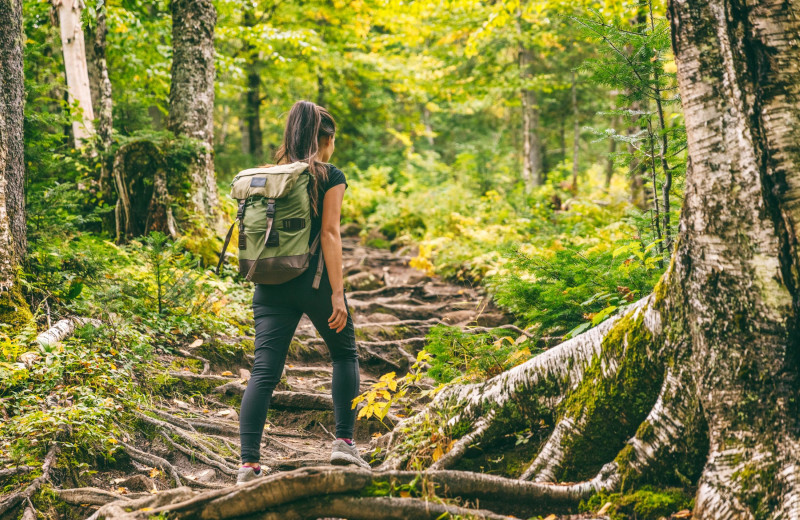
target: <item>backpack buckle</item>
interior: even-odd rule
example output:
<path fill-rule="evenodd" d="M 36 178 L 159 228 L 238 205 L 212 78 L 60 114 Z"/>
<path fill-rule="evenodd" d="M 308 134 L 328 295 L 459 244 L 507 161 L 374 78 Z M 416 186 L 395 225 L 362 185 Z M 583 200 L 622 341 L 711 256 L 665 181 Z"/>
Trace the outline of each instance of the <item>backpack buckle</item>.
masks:
<path fill-rule="evenodd" d="M 275 214 L 275 203 L 274 199 L 269 199 L 266 212 L 268 218 L 274 218 Z"/>

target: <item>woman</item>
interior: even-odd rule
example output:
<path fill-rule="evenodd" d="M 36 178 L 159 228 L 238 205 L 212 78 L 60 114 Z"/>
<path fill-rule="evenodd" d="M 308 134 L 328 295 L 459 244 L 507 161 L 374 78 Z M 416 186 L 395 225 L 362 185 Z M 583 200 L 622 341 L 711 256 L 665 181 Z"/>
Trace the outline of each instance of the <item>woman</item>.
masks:
<path fill-rule="evenodd" d="M 328 111 L 312 102 L 298 101 L 289 112 L 282 145 L 275 156 L 277 164 L 306 161 L 310 173 L 309 194 L 312 209 L 311 240 L 319 233 L 325 271 L 318 290 L 311 287 L 319 258 L 319 252 L 312 256 L 308 270 L 298 277 L 279 285 L 256 285 L 253 301 L 255 325 L 255 358 L 251 376 L 242 400 L 240 415 L 240 430 L 242 465 L 237 476 L 237 485 L 249 482 L 265 474 L 259 463 L 261 439 L 271 396 L 281 377 L 288 349 L 301 316 L 306 313 L 327 345 L 333 362 L 332 388 L 337 438 L 332 444 L 331 464 L 355 464 L 365 468 L 370 467 L 360 456 L 353 440 L 355 413 L 351 405 L 359 390 L 359 370 L 353 322 L 348 310 L 344 294 L 342 268 L 342 247 L 339 226 L 342 201 L 347 184 L 344 174 L 328 162 L 334 150 L 336 124 Z"/>

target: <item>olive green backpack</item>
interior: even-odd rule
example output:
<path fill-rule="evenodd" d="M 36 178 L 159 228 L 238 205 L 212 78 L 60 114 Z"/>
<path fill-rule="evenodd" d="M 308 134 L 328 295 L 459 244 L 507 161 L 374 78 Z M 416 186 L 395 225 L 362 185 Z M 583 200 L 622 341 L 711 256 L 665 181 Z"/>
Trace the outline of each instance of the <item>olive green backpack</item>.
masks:
<path fill-rule="evenodd" d="M 238 173 L 231 183 L 231 197 L 238 201 L 237 217 L 227 234 L 217 268 L 218 275 L 235 225 L 239 224 L 239 271 L 247 280 L 259 284 L 279 284 L 297 277 L 308 269 L 310 257 L 319 246 L 320 238 L 318 234 L 309 246 L 311 228 L 311 202 L 307 192 L 310 174 L 304 161 L 289 164 L 247 169 Z M 318 289 L 324 263 L 321 253 L 312 287 Z"/>

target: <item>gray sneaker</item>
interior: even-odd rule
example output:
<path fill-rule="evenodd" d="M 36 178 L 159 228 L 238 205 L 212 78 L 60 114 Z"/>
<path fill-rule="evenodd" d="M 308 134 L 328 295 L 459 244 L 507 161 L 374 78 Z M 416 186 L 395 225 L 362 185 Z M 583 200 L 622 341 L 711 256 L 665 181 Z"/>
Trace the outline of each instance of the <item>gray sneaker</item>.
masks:
<path fill-rule="evenodd" d="M 370 465 L 364 460 L 361 457 L 354 443 L 352 446 L 342 440 L 338 439 L 333 441 L 330 461 L 332 465 L 356 465 L 366 469 L 371 469 Z"/>
<path fill-rule="evenodd" d="M 242 466 L 238 471 L 236 485 L 243 485 L 260 478 L 264 476 L 266 468 L 262 466 L 257 474 L 253 468 L 248 466 Z"/>

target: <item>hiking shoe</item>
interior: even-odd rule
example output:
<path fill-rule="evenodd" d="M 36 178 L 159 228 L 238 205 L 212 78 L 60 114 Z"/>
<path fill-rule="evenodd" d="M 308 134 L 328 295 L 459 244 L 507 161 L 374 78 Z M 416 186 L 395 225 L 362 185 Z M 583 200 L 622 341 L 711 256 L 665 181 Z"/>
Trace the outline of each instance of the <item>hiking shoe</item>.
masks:
<path fill-rule="evenodd" d="M 330 462 L 333 465 L 356 465 L 365 469 L 372 469 L 366 461 L 362 459 L 355 444 L 351 445 L 342 440 L 338 439 L 333 441 Z"/>
<path fill-rule="evenodd" d="M 238 471 L 236 485 L 243 485 L 255 480 L 259 479 L 265 475 L 265 468 L 261 467 L 257 474 L 253 467 L 247 466 L 242 466 Z"/>

